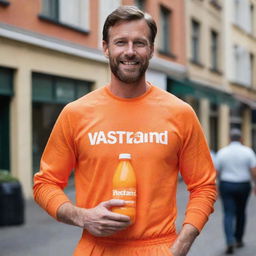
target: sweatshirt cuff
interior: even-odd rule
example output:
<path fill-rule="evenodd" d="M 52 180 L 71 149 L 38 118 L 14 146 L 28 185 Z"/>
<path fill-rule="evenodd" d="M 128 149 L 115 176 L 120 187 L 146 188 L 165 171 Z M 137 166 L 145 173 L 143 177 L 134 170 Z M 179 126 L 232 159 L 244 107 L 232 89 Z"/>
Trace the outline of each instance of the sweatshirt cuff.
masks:
<path fill-rule="evenodd" d="M 57 212 L 60 206 L 65 203 L 70 202 L 71 204 L 71 202 L 67 196 L 63 193 L 59 193 L 61 194 L 56 195 L 49 200 L 48 204 L 46 209 L 49 215 L 50 215 L 57 220 Z"/>
<path fill-rule="evenodd" d="M 190 213 L 186 216 L 184 221 L 183 224 L 183 225 L 187 224 L 191 224 L 192 225 L 196 228 L 197 228 L 200 233 L 201 231 L 208 220 L 208 217 L 194 212 L 193 212 L 191 213 Z"/>

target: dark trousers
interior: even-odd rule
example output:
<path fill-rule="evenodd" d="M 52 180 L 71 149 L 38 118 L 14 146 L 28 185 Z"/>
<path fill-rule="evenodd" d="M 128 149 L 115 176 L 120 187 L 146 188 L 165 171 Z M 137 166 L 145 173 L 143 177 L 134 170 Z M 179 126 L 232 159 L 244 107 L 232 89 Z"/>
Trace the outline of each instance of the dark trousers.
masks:
<path fill-rule="evenodd" d="M 246 207 L 251 190 L 251 186 L 250 182 L 246 182 L 238 183 L 221 181 L 219 186 L 220 190 L 220 194 L 222 201 L 224 213 L 224 230 L 226 238 L 227 245 L 234 245 L 235 241 L 241 242 L 244 234 L 246 221 Z"/>

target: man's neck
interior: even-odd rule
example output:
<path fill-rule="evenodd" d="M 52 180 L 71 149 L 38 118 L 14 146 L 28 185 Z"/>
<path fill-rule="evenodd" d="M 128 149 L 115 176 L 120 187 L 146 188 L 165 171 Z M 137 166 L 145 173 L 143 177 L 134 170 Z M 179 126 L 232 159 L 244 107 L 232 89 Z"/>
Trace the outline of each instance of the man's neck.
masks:
<path fill-rule="evenodd" d="M 135 83 L 125 83 L 114 77 L 112 77 L 111 80 L 111 82 L 109 86 L 110 91 L 116 96 L 123 98 L 133 98 L 138 97 L 142 95 L 149 89 L 149 85 L 146 82 L 145 77 L 144 77 Z"/>

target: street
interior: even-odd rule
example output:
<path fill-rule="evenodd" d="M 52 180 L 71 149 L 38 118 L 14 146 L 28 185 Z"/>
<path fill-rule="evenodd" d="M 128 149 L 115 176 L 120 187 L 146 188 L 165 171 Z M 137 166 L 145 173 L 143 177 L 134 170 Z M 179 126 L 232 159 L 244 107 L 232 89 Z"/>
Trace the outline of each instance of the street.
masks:
<path fill-rule="evenodd" d="M 59 223 L 54 220 L 50 217 L 31 200 L 26 202 L 26 224 L 21 226 L 5 227 L 0 227 L 0 256 L 53 256 L 57 255 L 68 256 L 72 255 L 73 250 L 81 234 L 81 230 L 75 227 Z M 204 229 L 194 244 L 188 256 L 220 256 L 224 255 L 225 245 L 224 237 L 222 227 L 222 213 L 219 199 L 215 205 L 215 211 L 210 218 Z M 256 226 L 256 197 L 252 194 L 248 206 L 248 218 L 246 234 L 244 241 L 246 246 L 235 251 L 235 256 L 256 256 L 256 238 L 255 234 Z M 181 225 L 187 200 L 187 194 L 185 186 L 182 182 L 179 184 L 177 197 L 178 207 L 178 212 L 179 216 L 177 222 L 178 230 Z M 73 189 L 68 188 L 67 192 L 71 199 L 74 200 L 74 193 Z"/>

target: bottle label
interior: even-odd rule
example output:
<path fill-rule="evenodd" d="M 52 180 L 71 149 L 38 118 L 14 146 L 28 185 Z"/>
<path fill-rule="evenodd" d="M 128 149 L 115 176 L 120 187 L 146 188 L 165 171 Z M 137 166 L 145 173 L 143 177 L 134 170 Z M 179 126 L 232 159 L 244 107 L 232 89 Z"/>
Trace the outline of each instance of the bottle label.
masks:
<path fill-rule="evenodd" d="M 118 189 L 113 189 L 112 194 L 112 195 L 114 199 L 118 199 L 125 200 L 127 206 L 130 206 L 134 207 L 135 206 L 136 194 L 136 189 L 134 188 L 116 188 Z"/>

